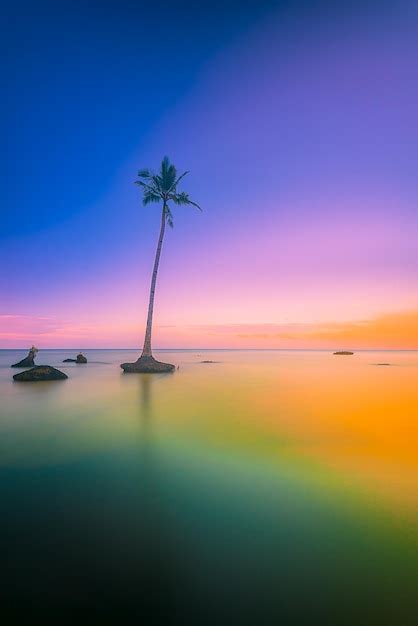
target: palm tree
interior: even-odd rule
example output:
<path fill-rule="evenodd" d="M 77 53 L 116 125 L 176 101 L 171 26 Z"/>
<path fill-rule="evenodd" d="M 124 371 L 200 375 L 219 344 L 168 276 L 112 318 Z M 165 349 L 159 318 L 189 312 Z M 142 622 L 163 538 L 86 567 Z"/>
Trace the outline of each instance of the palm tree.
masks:
<path fill-rule="evenodd" d="M 155 174 L 147 169 L 139 170 L 138 175 L 138 180 L 134 182 L 141 187 L 143 194 L 143 205 L 145 206 L 151 203 L 162 203 L 162 208 L 160 232 L 156 252 L 151 282 L 145 338 L 142 353 L 135 363 L 125 363 L 120 366 L 126 372 L 157 372 L 170 371 L 174 370 L 174 365 L 159 362 L 153 358 L 151 344 L 154 301 L 156 283 L 162 246 L 166 224 L 173 228 L 173 216 L 169 204 L 182 205 L 191 205 L 201 210 L 201 207 L 190 199 L 187 193 L 177 191 L 178 183 L 188 174 L 188 170 L 179 176 L 175 167 L 166 156 L 162 161 L 159 173 Z"/>

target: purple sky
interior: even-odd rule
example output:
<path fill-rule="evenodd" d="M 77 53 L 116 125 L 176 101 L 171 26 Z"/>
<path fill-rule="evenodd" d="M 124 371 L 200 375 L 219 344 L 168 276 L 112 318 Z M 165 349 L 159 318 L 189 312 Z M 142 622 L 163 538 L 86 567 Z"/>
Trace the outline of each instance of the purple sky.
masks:
<path fill-rule="evenodd" d="M 3 239 L 1 252 L 3 332 L 0 337 L 2 347 L 25 345 L 31 338 L 40 345 L 101 346 L 140 346 L 146 310 L 146 302 L 159 219 L 157 206 L 142 208 L 137 187 L 132 184 L 139 167 L 156 167 L 166 152 L 180 169 L 191 169 L 184 188 L 205 208 L 203 215 L 183 207 L 175 211 L 175 229 L 167 233 L 157 293 L 155 344 L 165 346 L 241 345 L 227 330 L 232 324 L 255 329 L 267 325 L 343 323 L 378 318 L 383 315 L 418 310 L 418 175 L 417 76 L 418 26 L 416 5 L 391 3 L 350 11 L 286 12 L 276 9 L 256 18 L 205 57 L 187 88 L 167 96 L 169 103 L 101 180 L 95 195 L 62 216 L 26 231 L 23 226 Z M 65 163 L 66 144 L 57 151 Z M 109 129 L 115 133 L 115 120 L 111 117 Z M 89 178 L 88 163 L 82 176 Z M 242 345 L 253 345 L 250 337 Z"/>

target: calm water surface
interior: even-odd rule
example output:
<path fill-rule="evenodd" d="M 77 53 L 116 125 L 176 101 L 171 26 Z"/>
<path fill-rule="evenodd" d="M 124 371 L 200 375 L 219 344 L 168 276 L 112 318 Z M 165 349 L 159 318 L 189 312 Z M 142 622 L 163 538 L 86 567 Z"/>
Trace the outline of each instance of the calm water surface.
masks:
<path fill-rule="evenodd" d="M 3 607 L 16 614 L 81 611 L 118 622 L 135 615 L 141 624 L 163 623 L 253 625 L 321 623 L 373 626 L 418 625 L 418 352 L 360 352 L 351 357 L 337 357 L 327 352 L 277 351 L 182 351 L 157 353 L 158 357 L 180 366 L 173 375 L 123 375 L 118 364 L 135 358 L 133 351 L 90 351 L 88 365 L 62 364 L 64 358 L 75 355 L 67 351 L 41 351 L 36 362 L 59 366 L 70 378 L 63 382 L 13 384 L 10 364 L 25 356 L 22 352 L 0 350 L 0 386 L 1 526 L 3 585 Z"/>

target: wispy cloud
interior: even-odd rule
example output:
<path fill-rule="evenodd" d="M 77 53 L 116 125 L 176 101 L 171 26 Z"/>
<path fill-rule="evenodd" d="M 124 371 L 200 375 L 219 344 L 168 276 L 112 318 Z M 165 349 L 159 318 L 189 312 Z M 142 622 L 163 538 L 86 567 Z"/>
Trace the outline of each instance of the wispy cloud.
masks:
<path fill-rule="evenodd" d="M 5 347 L 22 347 L 34 343 L 38 344 L 43 347 L 60 347 L 80 345 L 90 345 L 105 346 L 111 344 L 116 340 L 116 345 L 127 345 L 122 342 L 135 338 L 135 328 L 130 324 L 123 325 L 107 321 L 103 322 L 75 322 L 69 319 L 62 319 L 51 316 L 34 316 L 18 314 L 0 314 L 0 346 Z"/>
<path fill-rule="evenodd" d="M 19 314 L 0 314 L 0 340 L 11 338 L 26 338 L 36 336 L 49 336 L 62 333 L 68 326 L 68 322 L 51 317 L 23 315 Z"/>
<path fill-rule="evenodd" d="M 295 345 L 320 346 L 346 345 L 351 347 L 392 348 L 418 348 L 418 310 L 381 315 L 371 319 L 341 322 L 262 324 L 233 324 L 207 328 L 207 333 L 233 337 L 246 343 L 252 341 L 259 345 L 263 343 L 267 346 L 271 344 L 278 345 L 281 341 L 287 346 Z"/>
<path fill-rule="evenodd" d="M 350 348 L 387 348 L 418 349 L 418 310 L 413 310 L 377 316 L 371 319 L 338 322 L 296 323 L 211 324 L 201 325 L 155 325 L 154 345 L 161 347 L 173 347 L 300 348 L 306 347 L 317 348 L 345 347 Z M 90 321 L 78 322 L 53 317 L 4 314 L 0 316 L 0 346 L 5 347 L 18 347 L 36 343 L 43 347 L 87 346 L 108 347 L 136 347 L 141 345 L 142 329 L 137 321 L 104 319 L 98 323 Z"/>

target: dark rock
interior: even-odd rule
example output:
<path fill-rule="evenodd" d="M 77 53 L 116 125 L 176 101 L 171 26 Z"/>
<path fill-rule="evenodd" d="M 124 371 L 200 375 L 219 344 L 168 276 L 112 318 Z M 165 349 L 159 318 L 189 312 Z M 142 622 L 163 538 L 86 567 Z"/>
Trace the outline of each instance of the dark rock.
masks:
<path fill-rule="evenodd" d="M 389 363 L 378 363 L 375 365 L 380 366 L 391 366 L 391 364 Z"/>
<path fill-rule="evenodd" d="M 353 355 L 354 353 L 350 351 L 338 351 L 333 353 L 335 355 Z"/>
<path fill-rule="evenodd" d="M 32 347 L 29 351 L 27 356 L 22 360 L 17 363 L 12 365 L 11 367 L 15 368 L 28 368 L 33 367 L 35 366 L 34 359 L 38 351 L 33 345 Z"/>
<path fill-rule="evenodd" d="M 80 364 L 84 364 L 87 363 L 87 359 L 82 353 L 78 354 L 76 359 L 68 358 L 63 360 L 63 362 L 71 362 Z"/>
<path fill-rule="evenodd" d="M 121 364 L 121 368 L 123 369 L 125 373 L 160 373 L 171 372 L 175 369 L 174 365 L 157 361 L 152 357 L 145 356 L 141 356 L 136 362 L 132 363 L 125 363 Z"/>
<path fill-rule="evenodd" d="M 33 367 L 35 366 L 34 359 L 33 357 L 28 356 L 19 362 L 12 365 L 11 366 L 11 367 L 16 368 L 28 368 Z"/>
<path fill-rule="evenodd" d="M 204 360 L 199 363 L 206 364 L 219 363 L 218 361 L 210 360 Z"/>
<path fill-rule="evenodd" d="M 28 382 L 46 381 L 57 380 L 63 380 L 69 378 L 66 374 L 55 368 L 47 365 L 41 366 L 36 366 L 31 369 L 25 371 L 14 375 L 13 378 L 15 381 Z"/>

